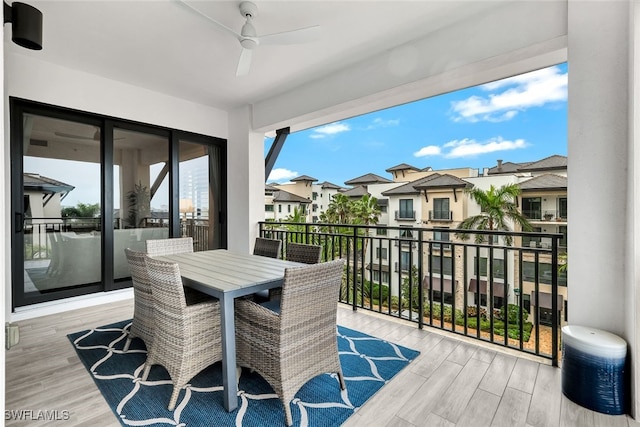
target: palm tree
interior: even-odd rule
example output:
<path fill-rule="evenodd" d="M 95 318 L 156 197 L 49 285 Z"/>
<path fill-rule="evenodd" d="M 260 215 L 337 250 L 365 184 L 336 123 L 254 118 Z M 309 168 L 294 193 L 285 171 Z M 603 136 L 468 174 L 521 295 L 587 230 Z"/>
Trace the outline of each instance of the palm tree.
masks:
<path fill-rule="evenodd" d="M 302 223 L 306 223 L 306 215 L 305 210 L 303 206 L 294 207 L 293 213 L 286 218 L 284 222 L 290 223 L 286 227 L 289 232 L 289 236 L 288 241 L 297 241 L 301 243 L 306 243 L 306 235 L 304 234 L 306 227 L 303 225 L 299 225 Z M 302 238 L 299 238 L 301 234 Z"/>
<path fill-rule="evenodd" d="M 466 191 L 470 196 L 481 207 L 481 214 L 466 218 L 457 228 L 468 230 L 474 229 L 479 230 L 489 230 L 512 231 L 509 224 L 512 223 L 518 226 L 523 231 L 532 231 L 532 227 L 528 220 L 518 209 L 516 202 L 521 190 L 517 184 L 509 184 L 496 188 L 492 184 L 488 190 L 484 190 L 477 188 L 473 188 Z M 456 233 L 457 237 L 463 240 L 468 240 L 468 233 Z M 484 235 L 477 233 L 475 239 L 478 244 L 484 241 Z M 504 238 L 506 244 L 510 246 L 512 243 L 512 236 L 506 235 Z"/>
<path fill-rule="evenodd" d="M 351 203 L 351 208 L 352 222 L 355 224 L 369 225 L 378 223 L 381 212 L 377 202 L 377 199 L 369 194 L 364 194 L 361 199 Z M 364 239 L 363 244 L 362 251 L 366 254 L 368 239 Z M 369 229 L 364 229 L 362 233 L 368 236 L 369 232 Z"/>
<path fill-rule="evenodd" d="M 323 214 L 324 220 L 329 223 L 344 224 L 348 224 L 351 216 L 351 200 L 345 195 L 341 193 L 338 193 L 332 196 L 332 200 Z"/>
<path fill-rule="evenodd" d="M 358 201 L 352 203 L 351 210 L 354 225 L 355 224 L 362 224 L 364 225 L 377 224 L 381 213 L 376 198 L 368 194 L 364 194 Z"/>

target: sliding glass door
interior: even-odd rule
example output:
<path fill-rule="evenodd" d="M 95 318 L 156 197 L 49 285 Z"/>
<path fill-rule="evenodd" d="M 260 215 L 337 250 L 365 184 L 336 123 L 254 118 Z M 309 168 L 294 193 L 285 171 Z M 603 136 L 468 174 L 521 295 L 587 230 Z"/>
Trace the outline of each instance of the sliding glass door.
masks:
<path fill-rule="evenodd" d="M 101 280 L 101 177 L 100 130 L 96 125 L 48 117 L 36 114 L 23 114 L 22 194 L 23 206 L 22 212 L 17 211 L 17 226 L 22 228 L 24 278 L 21 291 L 26 296 L 37 296 L 72 291 L 82 293 L 84 288 L 92 291 Z"/>
<path fill-rule="evenodd" d="M 131 286 L 130 275 L 124 252 L 125 247 L 144 251 L 146 240 L 179 236 L 193 236 L 196 251 L 226 247 L 226 197 L 225 140 L 58 108 L 25 101 L 11 99 L 12 211 L 12 298 L 14 307 Z"/>

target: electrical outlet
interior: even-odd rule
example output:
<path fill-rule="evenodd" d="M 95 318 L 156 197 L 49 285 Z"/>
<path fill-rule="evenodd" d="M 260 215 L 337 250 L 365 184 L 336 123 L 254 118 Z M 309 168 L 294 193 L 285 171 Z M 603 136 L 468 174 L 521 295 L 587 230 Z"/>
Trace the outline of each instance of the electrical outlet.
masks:
<path fill-rule="evenodd" d="M 5 323 L 5 346 L 7 350 L 14 346 L 18 344 L 19 340 L 19 327 L 16 325 L 12 325 L 9 323 Z"/>

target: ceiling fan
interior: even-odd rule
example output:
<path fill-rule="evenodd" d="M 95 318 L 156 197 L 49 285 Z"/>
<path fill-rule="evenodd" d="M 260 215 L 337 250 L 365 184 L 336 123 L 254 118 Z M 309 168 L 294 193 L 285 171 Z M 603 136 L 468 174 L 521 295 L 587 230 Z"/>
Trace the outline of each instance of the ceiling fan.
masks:
<path fill-rule="evenodd" d="M 253 24 L 253 19 L 258 15 L 258 7 L 253 3 L 248 1 L 244 1 L 239 4 L 239 12 L 246 21 L 239 33 L 210 17 L 184 0 L 178 0 L 184 5 L 208 20 L 234 37 L 239 41 L 242 48 L 236 71 L 236 76 L 243 76 L 248 74 L 250 69 L 253 50 L 260 44 L 267 45 L 283 45 L 307 43 L 318 39 L 320 35 L 320 26 L 317 25 L 288 31 L 258 36 L 255 28 Z"/>

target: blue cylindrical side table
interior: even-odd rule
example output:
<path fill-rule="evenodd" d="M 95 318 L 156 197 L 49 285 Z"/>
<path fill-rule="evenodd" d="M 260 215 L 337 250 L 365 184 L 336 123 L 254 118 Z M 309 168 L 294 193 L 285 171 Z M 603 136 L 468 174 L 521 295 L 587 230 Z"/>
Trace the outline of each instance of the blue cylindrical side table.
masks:
<path fill-rule="evenodd" d="M 562 390 L 565 396 L 574 402 L 588 409 L 598 412 L 613 415 L 618 415 L 627 413 L 628 377 L 628 371 L 626 362 L 627 342 L 615 334 L 600 330 L 581 326 L 570 325 L 562 327 Z"/>

